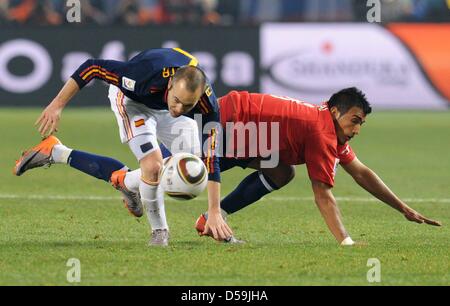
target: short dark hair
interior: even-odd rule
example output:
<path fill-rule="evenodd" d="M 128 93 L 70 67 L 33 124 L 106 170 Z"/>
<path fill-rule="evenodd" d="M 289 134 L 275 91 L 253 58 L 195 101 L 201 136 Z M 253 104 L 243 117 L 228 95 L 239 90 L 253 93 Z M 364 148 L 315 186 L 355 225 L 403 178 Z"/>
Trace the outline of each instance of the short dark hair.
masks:
<path fill-rule="evenodd" d="M 372 109 L 363 92 L 355 87 L 350 87 L 352 88 L 347 88 L 340 91 L 332 95 L 328 103 L 329 110 L 333 107 L 337 107 L 337 108 L 341 114 L 345 114 L 353 107 L 357 107 L 362 109 L 365 115 L 371 114 Z"/>
<path fill-rule="evenodd" d="M 192 92 L 196 92 L 200 87 L 204 92 L 206 85 L 206 76 L 204 72 L 199 68 L 195 66 L 186 65 L 179 68 L 177 70 L 173 77 L 173 82 L 176 82 L 182 79 L 186 81 L 186 86 L 188 90 Z"/>

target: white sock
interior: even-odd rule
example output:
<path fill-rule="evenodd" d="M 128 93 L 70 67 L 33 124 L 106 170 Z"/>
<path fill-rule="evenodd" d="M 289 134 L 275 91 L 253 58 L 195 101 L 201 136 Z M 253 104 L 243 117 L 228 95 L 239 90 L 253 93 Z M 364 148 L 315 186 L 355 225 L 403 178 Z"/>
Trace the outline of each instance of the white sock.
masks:
<path fill-rule="evenodd" d="M 158 186 L 149 185 L 141 180 L 139 188 L 140 193 L 142 202 L 146 210 L 148 220 L 152 229 L 152 230 L 161 229 L 168 229 L 165 211 L 164 200 L 162 188 Z"/>
<path fill-rule="evenodd" d="M 127 189 L 133 192 L 138 192 L 141 180 L 141 169 L 136 169 L 136 170 L 129 172 L 127 172 L 124 181 L 124 183 Z"/>
<path fill-rule="evenodd" d="M 61 144 L 58 144 L 54 146 L 54 147 L 51 154 L 52 154 L 52 158 L 55 163 L 63 164 L 67 164 L 68 163 L 68 159 L 70 155 L 73 150 Z"/>

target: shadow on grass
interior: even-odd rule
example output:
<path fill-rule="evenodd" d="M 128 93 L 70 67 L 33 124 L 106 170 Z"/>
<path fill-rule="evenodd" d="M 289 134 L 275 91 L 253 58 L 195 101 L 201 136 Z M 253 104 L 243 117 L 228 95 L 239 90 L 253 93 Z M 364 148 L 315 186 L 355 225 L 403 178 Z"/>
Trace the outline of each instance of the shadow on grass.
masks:
<path fill-rule="evenodd" d="M 22 241 L 0 242 L 0 249 L 5 251 L 9 250 L 18 252 L 38 250 L 44 252 L 51 252 L 52 250 L 71 249 L 99 250 L 104 249 L 114 250 L 118 251 L 123 250 L 153 250 L 157 249 L 166 250 L 185 250 L 210 248 L 216 246 L 220 246 L 220 243 L 213 241 L 209 243 L 205 243 L 205 241 L 199 240 L 179 240 L 171 241 L 169 247 L 150 247 L 147 240 L 121 241 L 99 241 L 101 240 L 83 241 L 55 240 L 53 241 Z"/>
<path fill-rule="evenodd" d="M 133 241 L 134 242 L 128 241 L 124 242 L 120 241 L 63 241 L 60 240 L 56 241 L 26 241 L 4 242 L 0 243 L 0 248 L 4 250 L 11 249 L 19 251 L 23 249 L 27 250 L 34 249 L 42 249 L 48 252 L 52 249 L 79 248 L 92 249 L 102 249 L 106 248 L 123 249 L 141 248 L 146 246 L 145 242 Z"/>

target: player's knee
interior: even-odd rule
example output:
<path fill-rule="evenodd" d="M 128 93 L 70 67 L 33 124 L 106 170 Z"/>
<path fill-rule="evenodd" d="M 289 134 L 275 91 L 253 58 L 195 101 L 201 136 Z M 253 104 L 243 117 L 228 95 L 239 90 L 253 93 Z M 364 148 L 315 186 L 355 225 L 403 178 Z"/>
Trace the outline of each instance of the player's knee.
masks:
<path fill-rule="evenodd" d="M 295 176 L 295 167 L 293 166 L 283 167 L 282 171 L 278 171 L 277 176 L 277 184 L 278 188 L 284 187 L 286 185 L 292 181 Z"/>
<path fill-rule="evenodd" d="M 145 181 L 152 182 L 159 182 L 160 176 L 161 171 L 163 167 L 163 163 L 162 158 L 158 158 L 154 156 L 146 156 L 140 161 L 140 165 L 142 173 L 142 177 Z"/>
<path fill-rule="evenodd" d="M 264 175 L 271 179 L 271 180 L 277 187 L 279 189 L 283 187 L 293 180 L 295 176 L 295 167 L 293 166 L 281 166 L 274 169 L 263 171 Z"/>
<path fill-rule="evenodd" d="M 285 185 L 291 182 L 295 177 L 295 172 L 296 174 L 295 168 L 294 166 L 290 166 L 286 169 L 285 184 Z"/>

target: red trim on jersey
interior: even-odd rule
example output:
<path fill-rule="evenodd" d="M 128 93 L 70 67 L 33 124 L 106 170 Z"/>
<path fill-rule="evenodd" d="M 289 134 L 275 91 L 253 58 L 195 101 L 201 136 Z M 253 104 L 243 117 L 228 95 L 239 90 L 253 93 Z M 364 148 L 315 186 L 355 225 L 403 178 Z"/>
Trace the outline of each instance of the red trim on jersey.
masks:
<path fill-rule="evenodd" d="M 120 115 L 121 115 L 123 123 L 127 136 L 128 140 L 132 139 L 134 137 L 128 115 L 127 115 L 125 107 L 123 103 L 124 99 L 124 95 L 122 91 L 119 90 L 118 93 L 116 100 L 116 104 Z"/>

